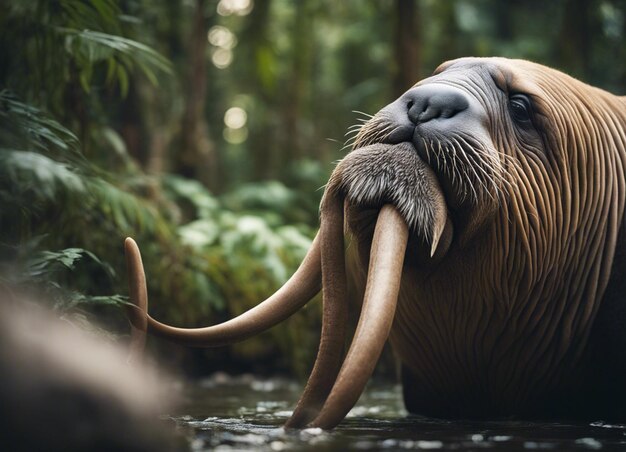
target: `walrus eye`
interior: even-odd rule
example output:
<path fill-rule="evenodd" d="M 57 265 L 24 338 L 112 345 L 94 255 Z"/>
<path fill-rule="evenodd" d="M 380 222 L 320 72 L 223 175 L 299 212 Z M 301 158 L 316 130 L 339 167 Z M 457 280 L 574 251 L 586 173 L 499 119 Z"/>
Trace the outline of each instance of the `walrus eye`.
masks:
<path fill-rule="evenodd" d="M 523 124 L 527 124 L 531 122 L 531 106 L 530 101 L 526 95 L 520 94 L 516 94 L 510 97 L 510 106 L 511 114 L 514 120 L 519 123 Z"/>

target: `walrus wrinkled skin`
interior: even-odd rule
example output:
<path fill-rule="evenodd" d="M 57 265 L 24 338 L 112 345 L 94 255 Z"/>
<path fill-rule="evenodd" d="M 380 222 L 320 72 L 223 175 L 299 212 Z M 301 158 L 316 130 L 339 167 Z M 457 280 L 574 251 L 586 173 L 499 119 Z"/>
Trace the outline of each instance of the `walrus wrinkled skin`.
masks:
<path fill-rule="evenodd" d="M 397 311 L 389 339 L 401 361 L 405 404 L 410 412 L 441 417 L 485 418 L 514 415 L 536 417 L 626 418 L 626 254 L 624 208 L 626 193 L 626 99 L 587 85 L 553 69 L 523 60 L 464 58 L 442 64 L 432 76 L 420 82 L 369 121 L 357 136 L 355 148 L 376 143 L 410 143 L 418 155 L 435 171 L 448 207 L 447 249 L 434 261 L 424 252 L 407 250 L 407 257 L 421 256 L 413 265 L 405 265 Z M 368 237 L 362 209 L 356 209 L 353 225 L 361 251 Z M 401 158 L 386 165 L 402 167 L 407 159 Z M 430 204 L 428 199 L 410 204 Z"/>
<path fill-rule="evenodd" d="M 134 329 L 133 356 L 141 352 L 146 331 L 192 346 L 214 346 L 241 340 L 263 331 L 294 313 L 322 288 L 324 301 L 322 336 L 315 367 L 287 427 L 335 427 L 356 403 L 388 338 L 401 362 L 404 399 L 409 412 L 439 417 L 486 418 L 508 417 L 549 418 L 626 419 L 626 242 L 624 212 L 626 193 L 626 99 L 592 87 L 548 67 L 521 60 L 466 58 L 445 63 L 360 127 L 351 152 L 335 167 L 325 191 L 320 210 L 321 229 L 299 270 L 278 292 L 246 313 L 223 324 L 197 329 L 175 328 L 157 321 L 147 314 L 147 294 L 139 250 L 130 238 L 126 244 L 134 306 L 129 312 Z M 358 324 L 345 360 L 343 356 L 349 277 L 365 296 Z M 346 266 L 343 240 L 346 229 L 351 239 Z"/>

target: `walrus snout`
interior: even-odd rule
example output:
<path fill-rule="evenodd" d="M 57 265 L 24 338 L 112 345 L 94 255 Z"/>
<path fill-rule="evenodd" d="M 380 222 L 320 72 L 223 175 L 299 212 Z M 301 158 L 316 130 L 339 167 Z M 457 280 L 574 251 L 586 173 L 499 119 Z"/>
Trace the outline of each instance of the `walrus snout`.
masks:
<path fill-rule="evenodd" d="M 406 102 L 407 114 L 410 121 L 414 124 L 424 123 L 434 119 L 448 119 L 465 110 L 469 107 L 469 102 L 465 94 L 459 90 L 453 87 L 438 85 L 426 85 L 410 89 L 399 99 Z"/>
<path fill-rule="evenodd" d="M 425 80 L 408 90 L 396 100 L 382 109 L 361 127 L 354 141 L 354 150 L 372 146 L 398 146 L 389 163 L 381 162 L 384 168 L 399 164 L 397 175 L 407 173 L 411 164 L 418 168 L 417 173 L 424 174 L 432 172 L 437 181 L 437 189 L 441 191 L 451 214 L 458 237 L 466 237 L 461 242 L 465 243 L 496 211 L 502 201 L 507 175 L 503 162 L 506 157 L 503 152 L 497 150 L 492 136 L 493 124 L 482 94 L 474 79 L 469 79 L 466 74 L 456 73 L 448 80 L 440 74 Z M 419 211 L 424 202 L 413 203 L 414 207 L 405 210 Z M 422 188 L 435 185 L 423 184 L 418 178 L 413 180 Z M 397 152 L 403 146 L 407 146 L 410 152 Z M 411 226 L 411 216 L 406 219 Z M 409 197 L 401 196 L 408 202 Z M 412 190 L 402 190 L 406 194 Z"/>
<path fill-rule="evenodd" d="M 467 120 L 475 109 L 470 108 L 471 100 L 465 92 L 458 88 L 436 83 L 432 83 L 411 88 L 396 100 L 381 110 L 380 114 L 386 118 L 394 126 L 394 130 L 384 139 L 384 143 L 395 144 L 407 141 L 413 143 L 420 148 L 421 140 L 416 140 L 416 135 L 420 136 L 432 129 L 440 132 L 454 128 L 456 123 Z M 467 111 L 467 115 L 462 114 Z"/>

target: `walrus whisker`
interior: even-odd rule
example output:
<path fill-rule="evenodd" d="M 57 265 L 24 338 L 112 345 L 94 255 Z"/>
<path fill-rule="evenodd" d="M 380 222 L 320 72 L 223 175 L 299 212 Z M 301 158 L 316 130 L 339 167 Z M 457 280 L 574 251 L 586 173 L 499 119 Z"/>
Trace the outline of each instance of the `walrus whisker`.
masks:
<path fill-rule="evenodd" d="M 390 126 L 388 126 L 384 128 L 379 130 L 374 134 L 372 136 L 372 140 L 374 140 L 374 142 L 378 142 L 383 141 L 387 138 L 388 134 L 388 129 L 389 131 Z"/>
<path fill-rule="evenodd" d="M 351 112 L 353 113 L 362 115 L 369 119 L 373 118 L 374 116 L 374 115 L 366 113 L 362 111 L 356 110 L 352 110 Z"/>
<path fill-rule="evenodd" d="M 439 149 L 437 155 L 441 156 L 443 163 L 444 167 L 444 171 L 447 176 L 452 177 L 449 175 L 455 171 L 455 165 L 457 150 L 454 146 L 452 146 L 446 149 L 446 152 L 442 152 L 442 148 L 441 141 L 438 141 L 438 145 Z"/>
<path fill-rule="evenodd" d="M 365 123 L 372 119 L 373 117 L 374 116 L 370 116 L 358 117 L 358 116 L 354 119 L 357 121 L 362 122 L 360 123 Z"/>
<path fill-rule="evenodd" d="M 496 177 L 493 172 L 496 170 L 492 170 L 492 172 L 487 172 L 486 168 L 482 165 L 477 165 L 478 171 L 483 174 L 484 178 L 485 186 L 485 191 L 492 201 L 496 203 L 500 202 L 501 196 L 501 189 L 498 183 L 501 179 L 500 174 Z M 494 162 L 494 168 L 496 165 Z"/>
<path fill-rule="evenodd" d="M 435 157 L 437 168 L 441 168 L 445 174 L 445 171 L 447 166 L 445 158 L 445 155 L 441 152 L 435 152 Z M 442 158 L 443 160 L 443 166 L 441 163 Z"/>
<path fill-rule="evenodd" d="M 362 131 L 364 126 L 366 128 L 367 123 L 363 124 L 357 124 L 350 126 L 348 131 L 345 134 L 346 139 L 341 150 L 342 151 L 347 149 L 354 148 L 358 136 Z"/>
<path fill-rule="evenodd" d="M 461 177 L 459 173 L 458 165 L 454 164 L 449 165 L 451 166 L 451 182 L 454 187 L 458 177 L 459 181 Z M 439 152 L 441 153 L 442 151 L 442 145 L 441 141 L 438 141 Z M 453 148 L 453 154 L 454 152 L 453 158 L 455 158 L 456 154 L 456 149 Z"/>
<path fill-rule="evenodd" d="M 386 135 L 382 137 L 381 141 L 384 142 L 394 133 L 396 132 L 402 128 L 402 126 L 397 126 L 389 131 Z"/>
<path fill-rule="evenodd" d="M 516 172 L 520 170 L 520 164 L 518 160 L 514 157 L 506 154 L 502 154 L 498 155 L 503 159 L 502 166 L 502 173 L 500 181 L 504 185 L 511 191 L 514 187 L 514 183 L 510 180 L 514 177 L 513 174 L 513 168 Z"/>
<path fill-rule="evenodd" d="M 144 335 L 134 332 L 131 344 L 131 359 L 135 359 L 142 347 L 145 339 L 145 321 L 149 332 L 175 342 L 198 347 L 208 347 L 224 345 L 243 340 L 266 330 L 284 320 L 296 312 L 320 291 L 321 281 L 321 262 L 320 239 L 318 233 L 301 265 L 293 275 L 282 287 L 266 300 L 238 316 L 221 324 L 202 328 L 180 328 L 164 324 L 152 318 L 147 312 L 148 304 L 145 286 L 145 277 L 140 252 L 134 240 L 128 238 L 125 243 L 131 293 L 131 300 L 133 305 L 130 309 L 129 319 L 133 327 Z"/>
<path fill-rule="evenodd" d="M 347 304 L 347 279 L 345 271 L 344 240 L 344 199 L 336 195 L 335 188 L 332 184 L 326 189 L 321 206 L 321 223 L 320 227 L 321 245 L 321 259 L 323 288 L 323 320 L 321 337 L 318 352 L 314 366 L 304 390 L 290 419 L 285 424 L 285 428 L 299 428 L 304 426 L 318 415 L 334 383 L 342 362 L 348 309 Z"/>
<path fill-rule="evenodd" d="M 346 140 L 340 150 L 343 151 L 347 150 L 352 148 L 354 144 L 354 137 L 351 138 Z"/>
<path fill-rule="evenodd" d="M 345 143 L 340 150 L 342 152 L 352 148 L 353 147 L 353 143 L 347 142 L 346 141 L 346 145 Z"/>
<path fill-rule="evenodd" d="M 355 138 L 358 133 L 359 133 L 360 129 L 358 127 L 357 129 L 349 130 L 344 134 L 344 137 L 347 139 Z"/>
<path fill-rule="evenodd" d="M 483 149 L 482 145 L 461 134 L 459 136 L 449 137 L 436 137 L 437 139 L 422 140 L 425 145 L 427 161 L 431 165 L 431 154 L 435 157 L 436 164 L 442 174 L 450 178 L 457 195 L 464 201 L 469 189 L 474 202 L 480 202 L 481 196 L 486 196 L 496 203 L 501 196 L 501 190 L 497 182 L 500 178 L 496 178 L 494 174 L 487 172 L 479 160 L 472 165 L 469 155 L 483 158 L 494 166 L 494 173 L 501 172 L 501 165 L 496 156 Z M 473 184 L 480 186 L 481 190 L 477 191 Z M 435 150 L 435 140 L 437 145 Z M 460 175 L 465 172 L 465 176 Z"/>
<path fill-rule="evenodd" d="M 391 329 L 397 302 L 404 258 L 409 232 L 407 225 L 402 217 L 394 207 L 385 204 L 379 213 L 371 248 L 368 276 L 362 310 L 354 337 L 348 353 L 330 393 L 319 414 L 308 426 L 329 429 L 336 426 L 356 403 L 372 373 Z"/>
<path fill-rule="evenodd" d="M 355 146 L 361 147 L 367 145 L 371 142 L 375 142 L 376 138 L 379 136 L 381 128 L 383 131 L 389 125 L 375 122 L 377 120 L 372 120 L 363 125 L 363 127 L 359 131 L 356 136 L 355 142 Z M 367 136 L 367 141 L 359 141 L 364 139 L 362 138 Z M 384 127 L 379 127 L 384 125 Z"/>
<path fill-rule="evenodd" d="M 380 134 L 381 130 L 386 130 L 393 124 L 385 113 L 379 113 L 364 124 L 362 129 L 357 134 L 353 149 L 363 147 L 376 142 L 381 135 Z"/>
<path fill-rule="evenodd" d="M 501 191 L 499 186 L 496 181 L 496 178 L 491 174 L 489 174 L 483 166 L 478 166 L 478 171 L 483 174 L 484 178 L 485 191 L 489 197 L 494 203 L 498 203 L 501 198 Z"/>
<path fill-rule="evenodd" d="M 459 165 L 458 157 L 453 163 L 453 170 L 458 173 L 458 179 L 456 189 L 457 196 L 459 196 L 462 202 L 466 202 L 470 195 L 467 186 L 472 184 L 468 184 L 469 179 L 470 180 L 469 176 L 465 170 L 463 165 Z M 457 153 L 456 148 L 451 152 Z"/>
<path fill-rule="evenodd" d="M 498 190 L 498 195 L 500 195 L 500 187 L 498 183 L 504 179 L 503 175 L 507 172 L 501 161 L 501 158 L 514 161 L 512 157 L 506 154 L 498 153 L 494 150 L 485 149 L 483 145 L 478 142 L 467 135 L 461 134 L 460 139 L 465 143 L 467 148 L 472 150 L 478 157 L 480 157 L 486 161 L 487 165 L 478 165 L 480 169 L 484 173 L 486 178 L 492 182 L 494 186 L 494 190 Z M 486 169 L 491 171 L 487 173 Z"/>
<path fill-rule="evenodd" d="M 347 128 L 347 131 L 345 135 L 349 135 L 348 134 L 358 132 L 363 126 L 363 124 L 353 124 Z"/>
<path fill-rule="evenodd" d="M 485 186 L 485 190 L 495 202 L 497 200 L 492 197 L 500 198 L 500 189 L 498 183 L 497 185 L 495 175 L 502 172 L 500 161 L 495 155 L 496 154 L 485 150 L 479 144 L 468 142 L 465 136 L 460 136 L 459 140 L 464 143 L 466 148 L 472 150 L 477 157 L 481 157 L 489 163 L 488 168 L 492 172 L 488 173 L 483 165 L 479 162 L 475 165 L 484 176 L 485 181 L 491 185 L 493 189 L 493 193 Z"/>
<path fill-rule="evenodd" d="M 422 137 L 420 137 L 423 147 L 425 151 L 426 161 L 429 166 L 431 165 L 431 161 L 432 145 L 431 141 L 426 139 Z"/>
<path fill-rule="evenodd" d="M 480 177 L 479 172 L 481 172 L 487 179 L 491 179 L 489 175 L 485 173 L 480 163 L 472 164 L 470 162 L 470 156 L 468 152 L 463 152 L 463 157 L 467 165 L 471 170 L 474 176 L 475 181 L 479 184 L 482 189 L 478 192 L 474 189 L 475 198 L 475 202 L 480 202 L 483 196 L 487 196 L 494 202 L 496 201 L 490 191 L 484 178 Z M 457 144 L 461 147 L 462 145 L 457 140 Z"/>
<path fill-rule="evenodd" d="M 452 138 L 453 146 L 458 146 L 459 150 L 456 155 L 457 160 L 461 160 L 465 163 L 463 167 L 468 175 L 469 175 L 468 171 L 472 170 L 471 171 L 474 176 L 476 182 L 485 188 L 485 187 L 481 179 L 476 172 L 473 165 L 471 165 L 467 152 L 464 152 L 456 138 Z M 479 202 L 480 198 L 478 193 L 473 183 L 468 183 L 469 186 L 473 194 L 473 198 L 474 202 Z M 472 179 L 471 177 L 468 177 L 468 181 Z"/>

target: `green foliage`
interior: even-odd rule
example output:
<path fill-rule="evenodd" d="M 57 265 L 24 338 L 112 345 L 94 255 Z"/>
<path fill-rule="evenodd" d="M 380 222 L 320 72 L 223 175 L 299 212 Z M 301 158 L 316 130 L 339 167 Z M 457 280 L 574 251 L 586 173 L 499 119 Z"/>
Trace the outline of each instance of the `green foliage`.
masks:
<path fill-rule="evenodd" d="M 201 184 L 170 175 L 165 180 L 170 196 L 180 203 L 188 202 L 193 207 L 192 220 L 180 225 L 177 229 L 181 242 L 205 256 L 211 256 L 222 264 L 226 283 L 221 289 L 228 299 L 242 299 L 245 305 L 254 305 L 274 288 L 278 288 L 293 272 L 310 246 L 313 232 L 311 228 L 302 224 L 297 227 L 289 223 L 289 216 L 284 213 L 297 200 L 297 195 L 278 182 L 245 186 L 224 196 L 222 200 L 214 197 Z M 269 206 L 267 200 L 275 201 Z M 252 274 L 259 277 L 251 278 Z"/>
<path fill-rule="evenodd" d="M 153 313 L 171 322 L 191 325 L 211 323 L 215 316 L 226 318 L 244 311 L 281 285 L 294 270 L 310 244 L 311 228 L 303 225 L 296 227 L 286 223 L 289 210 L 298 212 L 297 195 L 281 183 L 273 182 L 244 187 L 220 199 L 211 195 L 199 182 L 174 176 L 148 177 L 134 165 L 124 165 L 121 172 L 109 172 L 87 158 L 77 135 L 32 104 L 21 100 L 6 88 L 0 94 L 0 199 L 2 235 L 2 280 L 21 291 L 33 292 L 61 312 L 86 309 L 102 314 L 99 306 L 124 306 L 126 302 L 124 284 L 111 268 L 122 268 L 122 240 L 125 235 L 135 235 L 142 245 Z M 93 70 L 100 61 L 124 65 L 137 64 L 150 81 L 157 81 L 144 68 L 152 66 L 167 71 L 165 60 L 147 47 L 121 37 L 57 27 L 55 31 L 65 35 L 64 45 L 79 73 L 78 80 L 66 79 L 67 86 L 77 83 L 87 95 L 93 95 Z M 274 331 L 275 343 L 280 342 L 284 355 L 294 348 L 284 339 L 291 334 L 283 328 Z M 95 135 L 116 133 L 96 123 L 86 123 Z M 47 97 L 43 105 L 53 111 L 61 110 Z M 126 163 L 130 161 L 122 144 L 117 151 Z M 94 265 L 77 265 L 86 258 Z M 81 118 L 75 117 L 68 122 L 75 125 Z"/>
<path fill-rule="evenodd" d="M 112 83 L 115 79 L 120 87 L 121 94 L 124 98 L 128 94 L 129 78 L 128 72 L 137 66 L 152 83 L 157 85 L 156 69 L 165 73 L 171 73 L 171 67 L 169 61 L 149 47 L 130 39 L 91 30 L 79 30 L 68 28 L 58 27 L 56 31 L 65 36 L 65 47 L 79 69 L 79 80 L 84 91 L 89 92 L 95 63 L 103 62 L 107 64 L 106 83 Z"/>
<path fill-rule="evenodd" d="M 2 281 L 23 293 L 29 293 L 37 297 L 44 297 L 57 311 L 66 312 L 82 305 L 105 305 L 118 307 L 125 306 L 128 302 L 125 297 L 117 295 L 90 295 L 85 293 L 88 289 L 75 283 L 71 285 L 69 275 L 85 257 L 89 258 L 105 276 L 112 279 L 116 276 L 114 270 L 91 252 L 81 248 L 69 248 L 57 251 L 35 251 L 43 237 L 36 237 L 17 248 L 12 248 L 2 244 L 4 251 L 14 256 L 9 263 L 2 262 Z"/>
<path fill-rule="evenodd" d="M 59 101 L 58 97 L 68 82 L 72 83 L 77 81 L 84 92 L 90 91 L 95 78 L 108 84 L 119 86 L 122 96 L 127 95 L 131 73 L 137 68 L 156 86 L 158 73 L 171 74 L 171 66 L 168 60 L 149 46 L 123 36 L 126 22 L 133 23 L 135 18 L 123 14 L 116 0 L 62 0 L 56 1 L 28 0 L 20 2 L 10 2 L 3 7 L 4 11 L 0 23 L 4 30 L 2 42 L 3 46 L 1 57 L 8 65 L 9 70 L 35 70 L 26 80 L 14 80 L 13 89 L 20 92 L 29 92 L 52 106 Z M 49 93 L 42 99 L 37 90 L 50 89 Z"/>
<path fill-rule="evenodd" d="M 74 134 L 57 122 L 44 116 L 38 109 L 17 100 L 4 90 L 0 94 L 0 118 L 4 119 L 0 125 L 0 198 L 5 202 L 3 212 L 17 212 L 29 224 L 35 233 L 47 232 L 46 228 L 40 228 L 36 223 L 37 215 L 53 209 L 59 209 L 61 203 L 71 206 L 81 205 L 93 214 L 97 212 L 111 221 L 113 227 L 127 231 L 132 223 L 142 229 L 158 225 L 159 221 L 152 207 L 144 205 L 136 196 L 117 187 L 109 179 L 113 177 L 93 166 L 80 154 L 78 140 Z M 3 231 L 12 231 L 13 219 L 9 215 Z M 81 213 L 68 211 L 67 217 Z"/>
<path fill-rule="evenodd" d="M 69 130 L 57 122 L 43 115 L 39 109 L 20 101 L 7 90 L 0 91 L 0 128 L 4 144 L 23 147 L 28 150 L 34 149 L 43 153 L 50 153 L 55 150 L 64 152 L 71 151 L 78 154 L 78 138 Z"/>
<path fill-rule="evenodd" d="M 0 100 L 0 239 L 2 246 L 3 279 L 24 288 L 36 288 L 58 308 L 66 309 L 82 304 L 98 304 L 119 305 L 124 303 L 123 296 L 92 294 L 121 288 L 113 279 L 112 267 L 96 257 L 96 253 L 119 266 L 121 246 L 111 248 L 109 238 L 121 245 L 124 233 L 135 231 L 163 238 L 174 237 L 173 228 L 158 212 L 157 205 L 140 198 L 131 185 L 138 179 L 147 184 L 147 178 L 140 174 L 112 174 L 98 167 L 84 156 L 78 136 L 42 110 L 61 111 L 65 108 L 58 95 L 68 91 L 75 81 L 70 72 L 76 68 L 84 92 L 90 92 L 91 75 L 99 62 L 131 72 L 136 66 L 155 83 L 154 70 L 169 71 L 169 64 L 166 59 L 145 45 L 127 38 L 87 29 L 92 28 L 122 32 L 120 12 L 116 2 L 95 0 L 88 2 L 67 0 L 59 2 L 17 2 L 4 6 L 2 42 L 17 41 L 10 46 L 3 46 L 3 59 L 9 63 L 2 74 Z M 99 265 L 77 269 L 82 273 L 71 280 L 79 283 L 74 291 L 67 275 L 83 255 Z M 69 124 L 83 123 L 85 118 L 75 116 L 69 118 Z M 18 91 L 31 102 L 20 99 L 8 87 Z M 45 78 L 40 77 L 40 68 L 47 72 Z M 107 278 L 101 282 L 103 268 Z"/>

